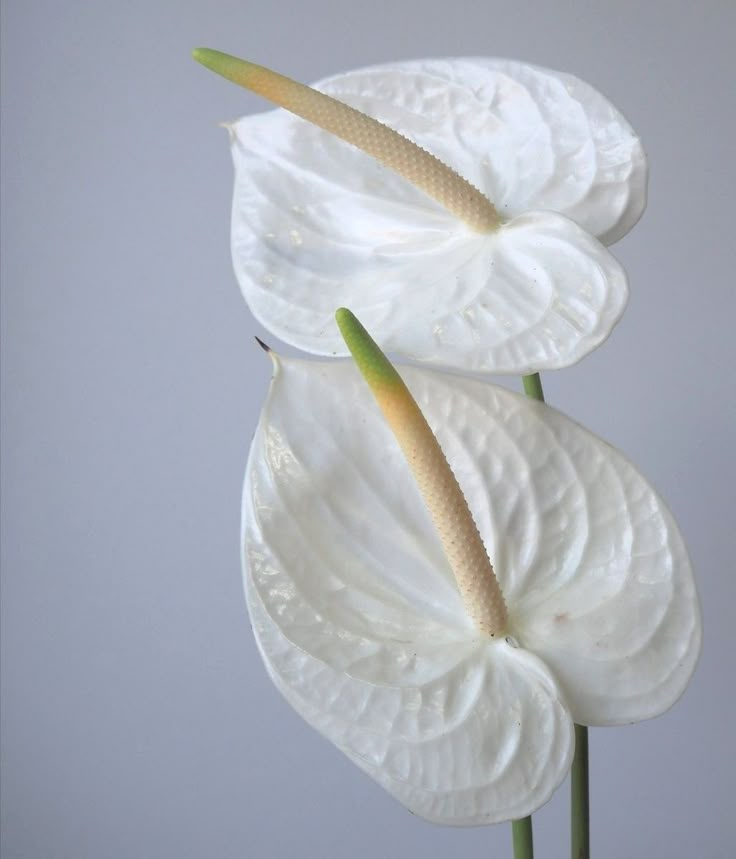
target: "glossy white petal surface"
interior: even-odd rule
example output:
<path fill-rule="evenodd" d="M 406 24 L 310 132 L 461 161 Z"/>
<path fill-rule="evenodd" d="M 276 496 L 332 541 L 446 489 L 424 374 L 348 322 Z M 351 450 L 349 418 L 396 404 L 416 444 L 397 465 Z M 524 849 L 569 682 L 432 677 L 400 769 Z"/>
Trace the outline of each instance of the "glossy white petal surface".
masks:
<path fill-rule="evenodd" d="M 394 63 L 332 76 L 315 84 L 317 88 L 400 131 L 450 165 L 489 197 L 502 216 L 513 217 L 531 209 L 548 209 L 568 216 L 608 245 L 619 239 L 637 222 L 646 204 L 647 161 L 639 138 L 620 112 L 599 92 L 575 76 L 511 60 L 480 58 L 460 58 Z"/>
<path fill-rule="evenodd" d="M 631 464 L 613 449 L 606 450 L 591 436 L 573 436 L 566 421 L 552 420 L 549 425 L 579 475 L 585 475 L 586 540 L 571 550 L 542 543 L 532 570 L 540 585 L 521 599 L 516 620 L 519 638 L 548 664 L 563 686 L 576 722 L 589 725 L 617 725 L 655 717 L 668 709 L 681 695 L 693 674 L 700 650 L 702 635 L 700 611 L 689 558 L 680 533 L 667 507 Z"/>
<path fill-rule="evenodd" d="M 248 212 L 248 221 L 234 220 L 233 247 L 235 267 L 243 292 L 255 316 L 283 341 L 317 354 L 342 355 L 347 351 L 334 323 L 334 310 L 348 305 L 370 329 L 380 333 L 385 348 L 418 360 L 466 369 L 519 374 L 563 367 L 575 363 L 605 340 L 625 309 L 628 293 L 624 270 L 604 247 L 569 219 L 549 212 L 529 212 L 512 220 L 488 236 L 474 233 L 411 186 L 401 189 L 406 198 L 415 195 L 416 216 L 406 214 L 410 202 L 386 204 L 375 198 L 368 209 L 356 206 L 352 195 L 341 195 L 323 175 L 337 161 L 321 143 L 314 153 L 326 162 L 295 189 L 277 181 L 274 173 L 260 190 L 257 175 L 264 167 L 260 157 L 254 158 L 236 183 L 235 212 Z M 310 149 L 302 147 L 301 171 L 309 161 Z M 386 172 L 385 179 L 397 183 L 400 179 Z"/>
<path fill-rule="evenodd" d="M 287 343 L 317 354 L 347 354 L 331 319 L 337 306 L 350 306 L 388 349 L 419 360 L 452 367 L 516 374 L 570 366 L 605 340 L 624 309 L 628 292 L 622 268 L 588 232 L 609 240 L 625 232 L 638 217 L 644 204 L 646 164 L 637 138 L 613 107 L 589 86 L 571 77 L 505 61 L 459 60 L 399 64 L 340 75 L 318 84 L 321 89 L 401 131 L 450 165 L 490 197 L 507 221 L 499 232 L 477 234 L 425 194 L 354 147 L 281 109 L 242 119 L 231 128 L 236 173 L 233 206 L 232 244 L 234 267 L 244 294 L 257 319 Z"/>
<path fill-rule="evenodd" d="M 701 645 L 701 619 L 691 566 L 680 532 L 667 507 L 644 478 L 617 450 L 552 408 L 485 383 L 407 368 L 404 375 L 439 439 L 460 481 L 485 541 L 509 609 L 512 635 L 546 662 L 561 683 L 576 723 L 592 725 L 614 725 L 650 718 L 667 710 L 681 695 L 694 671 Z"/>
<path fill-rule="evenodd" d="M 494 641 L 476 633 L 466 615 L 446 560 L 401 453 L 352 363 L 320 364 L 279 360 L 273 387 L 252 447 L 244 495 L 244 554 L 248 600 L 254 630 L 269 673 L 285 697 L 303 717 L 416 814 L 438 822 L 462 825 L 488 823 L 524 816 L 543 804 L 568 771 L 573 747 L 572 721 L 548 669 L 533 655 L 502 640 Z"/>
<path fill-rule="evenodd" d="M 575 721 L 585 724 L 616 724 L 648 718 L 666 710 L 686 688 L 700 649 L 700 615 L 690 564 L 677 527 L 662 501 L 622 454 L 553 409 L 487 383 L 405 367 L 402 373 L 439 440 L 463 489 L 487 548 L 509 608 L 511 635 L 547 663 L 562 685 Z M 366 683 L 433 682 L 472 656 L 475 638 L 425 510 L 396 445 L 352 364 L 288 362 L 277 375 L 253 450 L 246 489 L 245 518 L 253 585 L 268 614 L 294 646 Z"/>

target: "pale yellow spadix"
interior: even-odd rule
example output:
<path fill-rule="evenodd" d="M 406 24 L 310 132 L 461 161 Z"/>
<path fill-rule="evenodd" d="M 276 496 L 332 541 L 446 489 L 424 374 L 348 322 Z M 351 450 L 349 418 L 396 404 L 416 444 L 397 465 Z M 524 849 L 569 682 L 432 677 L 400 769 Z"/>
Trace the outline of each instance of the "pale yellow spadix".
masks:
<path fill-rule="evenodd" d="M 507 618 L 506 605 L 485 548 L 462 491 L 437 440 L 413 397 L 396 370 L 351 311 L 342 307 L 336 313 L 338 326 L 355 362 L 371 389 L 408 462 L 416 482 L 426 504 L 461 593 L 467 612 L 478 629 L 492 637 L 505 633 Z"/>
<path fill-rule="evenodd" d="M 338 100 L 268 69 L 221 52 L 205 48 L 193 50 L 193 59 L 229 80 L 254 92 L 359 148 L 418 187 L 477 232 L 492 232 L 499 224 L 499 217 L 493 204 L 473 185 L 433 155 L 398 132 Z"/>

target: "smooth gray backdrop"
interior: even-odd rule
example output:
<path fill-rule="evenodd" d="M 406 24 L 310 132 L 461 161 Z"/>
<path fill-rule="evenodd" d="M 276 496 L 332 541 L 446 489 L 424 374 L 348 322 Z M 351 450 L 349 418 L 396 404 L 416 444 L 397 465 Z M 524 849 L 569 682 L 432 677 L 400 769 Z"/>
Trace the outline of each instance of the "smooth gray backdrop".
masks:
<path fill-rule="evenodd" d="M 695 681 L 673 711 L 649 724 L 591 731 L 594 856 L 617 857 L 732 857 L 733 846 L 735 589 L 734 550 L 734 248 L 734 70 L 736 6 L 733 2 L 619 2 L 273 0 L 269 2 L 2 0 L 2 420 L 2 859 L 124 859 L 216 857 L 509 857 L 509 826 L 462 830 L 440 828 L 415 819 L 302 722 L 280 699 L 262 670 L 243 605 L 237 552 L 242 471 L 271 369 L 252 338 L 262 332 L 241 300 L 229 262 L 230 159 L 222 121 L 266 106 L 190 61 L 190 48 L 202 44 L 246 56 L 303 80 L 390 59 L 460 55 L 506 55 L 575 73 L 608 94 L 641 133 L 651 160 L 650 204 L 641 224 L 614 249 L 631 274 L 632 297 L 627 313 L 608 343 L 578 366 L 546 377 L 548 400 L 624 450 L 667 498 L 681 524 L 698 570 L 707 640 Z M 567 785 L 535 817 L 539 859 L 567 856 Z"/>

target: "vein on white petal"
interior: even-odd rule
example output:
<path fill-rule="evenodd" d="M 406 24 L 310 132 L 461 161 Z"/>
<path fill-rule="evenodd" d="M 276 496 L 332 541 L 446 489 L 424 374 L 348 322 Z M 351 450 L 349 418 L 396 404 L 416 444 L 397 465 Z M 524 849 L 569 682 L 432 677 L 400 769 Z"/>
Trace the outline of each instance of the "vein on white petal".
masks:
<path fill-rule="evenodd" d="M 414 216 L 406 222 L 414 224 L 428 218 L 445 224 L 455 230 L 464 232 L 469 229 L 460 221 L 451 215 L 437 202 L 396 173 L 376 163 L 367 155 L 349 144 L 318 128 L 277 110 L 243 119 L 239 125 L 243 130 L 256 123 L 275 125 L 277 129 L 261 142 L 257 135 L 249 137 L 247 145 L 242 139 L 238 140 L 240 151 L 245 159 L 253 159 L 256 169 L 245 170 L 236 164 L 236 172 L 243 175 L 246 181 L 270 179 L 265 165 L 277 167 L 277 174 L 289 179 L 302 176 L 311 196 L 326 193 L 330 196 L 345 196 L 354 201 L 365 200 L 378 207 L 387 206 L 400 207 Z M 295 158 L 290 150 L 284 156 L 277 147 L 281 142 L 278 134 L 289 128 L 300 138 L 299 159 Z M 367 174 L 371 177 L 371 191 L 364 179 Z M 317 159 L 318 167 L 312 166 L 310 159 Z M 280 190 L 279 182 L 274 182 L 272 188 Z M 282 187 L 286 191 L 291 187 L 287 184 Z"/>
<path fill-rule="evenodd" d="M 585 507 L 591 532 L 579 564 L 580 575 L 560 581 L 559 588 L 527 601 L 523 611 L 515 617 L 522 641 L 548 662 L 567 691 L 576 721 L 585 724 L 616 724 L 648 718 L 664 711 L 679 697 L 696 662 L 699 648 L 699 611 L 690 568 L 675 523 L 657 495 L 623 457 L 579 428 L 561 422 L 559 415 L 551 415 L 560 442 L 583 468 L 577 479 L 587 487 Z M 679 628 L 671 629 L 674 617 Z"/>
<path fill-rule="evenodd" d="M 314 726 L 334 742 L 358 764 L 412 810 L 431 820 L 458 825 L 476 824 L 526 814 L 542 804 L 566 773 L 572 755 L 571 722 L 559 699 L 553 682 L 545 671 L 545 685 L 549 711 L 545 722 L 551 734 L 544 745 L 548 752 L 536 767 L 541 776 L 532 787 L 526 784 L 528 777 L 515 769 L 519 752 L 527 753 L 527 746 L 519 743 L 519 733 L 502 715 L 498 716 L 511 732 L 511 743 L 496 770 L 487 759 L 482 766 L 483 779 L 478 779 L 478 757 L 490 737 L 488 728 L 480 728 L 478 719 L 483 710 L 476 697 L 464 710 L 466 716 L 432 738 L 425 733 L 400 739 L 393 735 L 393 723 L 364 726 L 364 715 L 349 719 L 323 707 L 321 697 L 311 700 L 302 697 L 304 690 L 286 684 L 280 679 L 277 665 L 270 662 L 268 652 L 263 652 L 274 681 L 293 706 Z M 531 731 L 539 717 L 535 692 L 535 707 L 520 711 L 522 725 L 531 717 Z M 498 696 L 485 694 L 486 703 L 492 706 L 498 702 Z M 557 741 L 564 723 L 566 729 L 564 741 Z M 460 764 L 458 757 L 468 760 L 466 767 Z"/>
<path fill-rule="evenodd" d="M 406 590 L 407 586 L 414 587 L 415 583 L 412 578 L 406 579 L 401 569 L 383 571 L 381 562 L 376 560 L 374 553 L 378 543 L 364 540 L 355 548 L 360 552 L 351 558 L 345 557 L 342 542 L 331 538 L 327 541 L 319 535 L 340 534 L 340 527 L 336 528 L 329 523 L 344 521 L 339 503 L 330 501 L 326 507 L 316 498 L 311 496 L 306 509 L 294 506 L 289 495 L 284 494 L 284 489 L 288 484 L 280 481 L 269 465 L 270 481 L 270 492 L 276 500 L 275 505 L 283 511 L 277 521 L 288 521 L 288 527 L 302 533 L 302 547 L 299 553 L 298 562 L 300 566 L 311 564 L 315 569 L 321 569 L 320 577 L 328 584 L 336 573 L 342 584 L 351 583 L 356 596 L 361 593 L 366 598 L 384 602 L 387 609 L 391 606 L 406 619 L 413 616 L 412 626 L 429 622 L 424 616 L 416 614 L 416 603 L 408 599 L 414 591 Z M 447 597 L 455 593 L 457 604 L 453 614 L 445 614 L 445 622 L 451 618 L 463 617 L 463 634 L 467 634 L 468 623 L 455 587 L 443 567 L 435 565 L 425 565 L 421 556 L 417 561 L 415 576 L 421 569 L 432 576 L 425 579 L 425 586 L 438 587 L 440 575 L 444 581 L 443 588 L 450 590 L 443 600 L 443 605 L 447 605 Z M 337 446 L 337 439 L 333 438 L 326 442 L 329 435 L 334 435 L 330 426 L 320 428 L 325 435 L 321 442 L 321 459 L 326 458 L 335 463 L 334 468 L 352 467 L 351 458 L 348 453 Z M 398 545 L 391 533 L 384 533 L 383 537 L 390 540 L 390 544 L 395 550 L 401 542 L 406 544 L 404 532 L 407 520 L 413 528 L 415 513 L 409 521 L 405 517 L 397 519 L 393 533 L 400 535 Z M 377 519 L 374 513 L 365 523 L 373 529 L 373 521 L 384 520 L 391 523 L 397 515 L 404 516 L 394 505 L 390 510 L 381 503 L 386 513 Z M 379 500 L 373 480 L 353 484 L 363 492 L 367 489 L 374 502 Z M 351 418 L 358 421 L 344 437 L 353 436 L 356 429 L 360 429 L 360 417 L 353 408 L 346 415 L 346 428 L 350 426 Z M 269 409 L 267 406 L 262 424 L 261 437 L 268 438 L 272 429 Z M 313 527 L 308 531 L 304 531 L 307 520 L 312 521 L 317 513 L 321 518 L 318 532 Z M 278 547 L 280 542 L 273 540 L 272 551 L 284 565 L 286 561 Z M 349 365 L 342 365 L 342 372 L 349 370 L 356 378 L 349 377 L 353 385 L 358 381 L 357 372 Z M 406 503 L 402 490 L 391 495 L 402 504 Z M 423 593 L 423 604 L 426 608 L 432 591 Z M 431 527 L 425 523 L 422 527 L 426 535 L 433 535 Z M 314 405 L 314 395 L 310 399 L 309 388 L 301 393 Z M 292 459 L 298 461 L 308 452 L 305 448 Z M 409 491 L 414 488 L 408 474 L 405 482 Z M 384 475 L 382 479 L 396 481 L 396 474 Z M 309 432 L 320 432 L 319 420 Z M 379 463 L 376 468 L 386 470 L 386 463 Z M 329 481 L 331 476 L 327 473 L 322 475 L 322 479 Z M 305 368 L 297 368 L 296 372 L 305 372 Z M 351 438 L 352 447 L 359 442 Z M 407 544 L 413 547 L 415 537 Z M 270 533 L 275 534 L 272 526 L 268 526 Z M 303 603 L 308 602 L 307 597 L 303 594 Z M 298 587 L 297 580 L 293 580 L 292 585 Z M 330 448 L 335 451 L 335 456 L 329 453 Z M 262 468 L 255 474 L 260 474 L 262 480 Z M 459 634 L 455 626 L 453 635 Z M 345 476 L 341 474 L 339 478 L 342 482 Z M 361 625 L 361 634 L 366 634 Z M 259 516 L 263 524 L 268 523 Z M 312 596 L 318 593 L 312 589 Z M 280 545 L 287 544 L 281 539 Z M 394 574 L 398 578 L 392 582 Z M 337 595 L 333 591 L 332 600 Z M 366 500 L 360 497 L 361 504 Z"/>
<path fill-rule="evenodd" d="M 450 219 L 438 203 L 436 211 L 416 201 L 387 199 L 376 193 L 352 188 L 348 194 L 354 202 L 361 201 L 384 218 L 387 212 L 393 212 L 397 223 L 404 223 L 407 236 L 418 230 L 425 229 L 440 230 L 444 232 L 465 235 L 464 224 Z M 303 173 L 308 183 L 320 189 L 321 196 L 316 196 L 315 187 L 310 187 L 310 197 L 316 198 L 311 202 L 304 202 L 300 215 L 308 215 L 310 211 L 316 225 L 311 227 L 312 234 L 328 239 L 334 236 L 336 230 L 341 230 L 345 225 L 319 215 L 315 210 L 315 206 L 321 205 L 336 193 L 348 193 L 339 181 L 323 171 L 313 171 L 285 157 L 271 154 L 269 159 L 271 164 L 280 166 L 283 171 L 296 174 Z M 293 218 L 294 204 L 287 198 L 281 204 L 275 191 L 282 190 L 287 195 L 289 190 L 286 186 L 282 189 L 272 181 L 270 175 L 241 168 L 237 172 L 247 177 L 248 191 L 256 191 L 264 203 Z M 364 245 L 366 241 L 349 243 L 342 237 L 339 243 L 359 247 Z M 331 229 L 326 230 L 323 223 L 318 231 L 316 224 L 320 221 L 330 221 Z M 309 229 L 303 221 L 299 220 L 300 228 Z M 469 232 L 468 237 L 476 235 Z M 423 227 L 422 220 L 427 220 Z"/>
<path fill-rule="evenodd" d="M 541 515 L 543 507 L 536 498 L 537 473 L 549 468 L 547 463 L 556 462 L 553 475 L 567 474 L 566 487 L 575 487 L 573 466 L 564 450 L 558 448 L 549 429 L 543 421 L 544 409 L 515 394 L 466 379 L 427 373 L 415 368 L 404 368 L 403 376 L 437 434 L 447 456 L 458 476 L 494 563 L 504 594 L 515 604 L 520 599 L 538 550 L 550 544 L 549 517 Z M 523 499 L 524 509 L 523 532 L 509 528 L 509 520 L 499 514 L 506 506 L 510 490 Z M 583 522 L 583 530 L 576 529 L 575 552 L 569 565 L 574 569 L 575 561 L 582 549 L 585 531 Z M 468 446 L 468 439 L 479 434 L 484 441 L 473 452 Z M 547 510 L 558 509 L 546 486 L 544 496 Z M 554 484 L 549 489 L 558 490 Z"/>
<path fill-rule="evenodd" d="M 449 585 L 456 589 L 454 577 L 445 557 L 438 539 L 432 543 L 428 541 L 426 531 L 422 536 L 408 529 L 397 527 L 395 535 L 391 538 L 395 546 L 403 545 L 409 550 L 406 554 L 412 554 L 427 568 L 443 573 Z M 339 459 L 348 471 L 344 475 L 345 481 L 359 480 L 362 487 L 370 490 L 370 495 L 377 507 L 384 507 L 384 490 L 376 479 L 379 465 L 376 461 L 371 465 L 359 466 L 353 458 L 338 446 L 334 436 L 325 434 L 324 441 L 334 449 Z M 351 524 L 347 518 L 347 507 L 340 505 L 330 507 L 330 513 L 347 534 L 351 532 Z M 376 569 L 381 567 L 381 559 L 370 551 L 373 543 L 368 541 L 368 552 Z M 412 497 L 415 506 L 422 511 L 424 507 L 418 488 Z M 411 593 L 405 593 L 401 595 L 412 606 Z M 394 480 L 403 479 L 399 474 L 393 474 Z M 432 526 L 428 523 L 427 531 L 432 532 Z M 412 485 L 407 491 L 417 488 Z M 411 482 L 406 474 L 407 483 Z"/>
<path fill-rule="evenodd" d="M 590 474 L 584 479 L 578 467 L 578 460 L 573 458 L 570 440 L 563 440 L 556 434 L 554 424 L 543 420 L 550 415 L 546 410 L 538 409 L 537 418 L 545 425 L 547 444 L 538 446 L 545 452 L 533 471 L 531 484 L 536 494 L 542 476 L 553 460 L 557 463 L 550 475 L 557 485 L 539 487 L 548 509 L 573 509 L 570 503 L 561 503 L 560 493 L 574 491 L 579 500 L 575 507 L 578 514 L 573 529 L 560 529 L 562 534 L 572 530 L 575 536 L 575 554 L 569 554 L 569 544 L 562 558 L 557 554 L 561 547 L 546 540 L 539 540 L 536 560 L 547 567 L 553 548 L 555 553 L 553 562 L 555 569 L 553 577 L 540 575 L 540 567 L 530 564 L 521 587 L 523 593 L 517 605 L 518 616 L 539 611 L 547 613 L 565 610 L 566 585 L 577 582 L 579 571 L 588 569 L 591 537 L 590 499 L 586 487 Z M 619 486 L 619 499 L 624 498 Z M 585 518 L 579 518 L 582 510 Z M 560 480 L 564 473 L 565 481 Z"/>
<path fill-rule="evenodd" d="M 291 641 L 283 628 L 269 613 L 265 603 L 253 586 L 253 581 L 246 578 L 246 588 L 251 612 L 255 622 L 257 639 L 270 672 L 276 671 L 291 693 L 329 717 L 334 722 L 347 726 L 359 723 L 362 732 L 375 737 L 385 736 L 390 733 L 403 742 L 431 742 L 465 721 L 475 708 L 479 687 L 477 682 L 462 684 L 463 696 L 445 711 L 448 721 L 419 723 L 410 719 L 411 714 L 422 714 L 422 708 L 406 708 L 407 697 L 421 696 L 423 690 L 447 685 L 450 679 L 459 672 L 471 677 L 478 672 L 471 667 L 478 664 L 479 643 L 474 642 L 443 653 L 444 669 L 427 674 L 420 682 L 409 672 L 401 682 L 385 682 L 367 679 L 352 662 L 348 665 L 333 664 L 321 658 L 310 650 Z M 287 671 L 270 641 L 279 642 L 279 647 L 295 654 L 299 661 L 297 668 Z M 373 642 L 373 646 L 380 649 L 383 645 Z"/>
<path fill-rule="evenodd" d="M 388 609 L 400 612 L 408 626 L 415 628 L 424 624 L 424 618 L 416 613 L 415 606 L 397 591 L 388 588 L 385 580 L 374 575 L 370 564 L 356 557 L 350 559 L 354 573 L 351 577 L 346 574 L 349 567 L 343 566 L 343 579 L 336 579 L 337 589 L 333 588 L 322 596 L 322 601 L 327 597 L 335 608 L 335 599 L 341 591 L 353 602 L 358 597 L 367 608 L 366 599 L 376 606 L 383 605 L 388 616 Z M 302 536 L 301 545 L 302 563 L 305 567 L 310 564 L 323 570 L 325 581 L 335 582 L 334 570 L 340 567 L 340 558 L 331 559 L 332 553 L 323 542 L 319 547 L 313 546 L 312 532 L 302 525 L 300 511 L 289 503 L 276 488 L 277 498 L 284 510 L 288 511 L 290 523 Z M 355 614 L 354 607 L 344 600 L 339 600 L 341 626 L 343 630 L 369 641 L 369 630 L 376 630 L 371 624 L 366 627 L 366 618 Z M 314 589 L 304 590 L 293 577 L 289 577 L 289 585 L 293 590 L 295 602 L 312 607 Z M 270 551 L 283 570 L 292 566 L 292 559 L 283 557 L 277 547 L 279 542 L 273 538 L 270 542 Z M 315 606 L 313 610 L 321 614 L 326 609 Z M 371 550 L 364 545 L 361 548 L 361 554 Z M 348 590 L 351 579 L 353 587 Z M 361 587 L 356 588 L 357 581 Z"/>

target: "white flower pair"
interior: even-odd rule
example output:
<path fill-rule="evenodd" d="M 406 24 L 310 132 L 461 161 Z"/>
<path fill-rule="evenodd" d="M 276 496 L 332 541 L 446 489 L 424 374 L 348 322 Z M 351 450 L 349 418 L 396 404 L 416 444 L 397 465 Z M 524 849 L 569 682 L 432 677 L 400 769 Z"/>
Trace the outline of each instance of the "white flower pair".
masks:
<path fill-rule="evenodd" d="M 246 592 L 256 637 L 271 677 L 297 711 L 414 812 L 441 823 L 474 824 L 525 817 L 545 801 L 570 769 L 574 724 L 616 725 L 656 716 L 679 698 L 695 667 L 701 638 L 698 602 L 683 539 L 661 499 L 620 453 L 556 411 L 481 381 L 408 367 L 401 374 L 435 434 L 467 500 L 505 601 L 504 621 L 493 637 L 472 623 L 445 537 L 443 545 L 403 456 L 416 466 L 418 445 L 401 437 L 409 398 L 389 399 L 400 416 L 398 446 L 352 361 L 308 362 L 275 358 L 275 378 L 250 454 L 243 505 Z M 507 61 L 457 60 L 406 63 L 344 74 L 316 87 L 400 131 L 451 167 L 452 171 L 376 126 L 280 77 L 215 52 L 199 51 L 200 61 L 329 129 L 333 135 L 281 110 L 243 119 L 231 127 L 236 171 L 232 250 L 240 285 L 256 317 L 279 337 L 312 353 L 347 354 L 333 313 L 347 304 L 387 350 L 452 368 L 524 374 L 572 364 L 605 339 L 625 308 L 626 275 L 605 247 L 633 226 L 645 204 L 646 167 L 639 140 L 619 113 L 591 87 L 570 76 Z M 381 359 L 361 334 L 357 363 Z M 343 312 L 342 328 L 355 333 L 357 322 Z M 354 140 L 384 163 L 373 160 L 345 140 Z"/>

